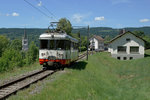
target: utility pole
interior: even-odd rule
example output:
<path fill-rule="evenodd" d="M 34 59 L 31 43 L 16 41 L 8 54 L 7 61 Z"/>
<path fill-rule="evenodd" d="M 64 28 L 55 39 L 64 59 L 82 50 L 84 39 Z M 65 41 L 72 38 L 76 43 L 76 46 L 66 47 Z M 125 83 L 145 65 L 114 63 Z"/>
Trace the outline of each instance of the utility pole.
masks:
<path fill-rule="evenodd" d="M 88 60 L 88 52 L 89 40 L 89 26 L 88 24 L 88 28 L 87 37 L 87 62 Z"/>
<path fill-rule="evenodd" d="M 78 32 L 79 42 L 79 51 L 81 54 L 81 38 L 80 31 Z"/>
<path fill-rule="evenodd" d="M 80 54 L 81 52 L 81 36 L 80 38 Z"/>
<path fill-rule="evenodd" d="M 92 54 L 93 56 L 93 52 L 94 42 L 94 37 L 92 37 Z"/>

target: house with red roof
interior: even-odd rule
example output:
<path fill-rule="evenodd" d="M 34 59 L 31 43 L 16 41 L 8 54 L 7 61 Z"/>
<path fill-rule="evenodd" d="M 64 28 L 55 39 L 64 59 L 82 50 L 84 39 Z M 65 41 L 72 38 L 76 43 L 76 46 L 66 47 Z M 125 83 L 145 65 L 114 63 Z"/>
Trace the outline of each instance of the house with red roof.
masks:
<path fill-rule="evenodd" d="M 101 36 L 95 35 L 89 39 L 90 43 L 89 49 L 92 50 L 92 49 L 96 51 L 103 51 L 104 49 L 104 40 Z"/>

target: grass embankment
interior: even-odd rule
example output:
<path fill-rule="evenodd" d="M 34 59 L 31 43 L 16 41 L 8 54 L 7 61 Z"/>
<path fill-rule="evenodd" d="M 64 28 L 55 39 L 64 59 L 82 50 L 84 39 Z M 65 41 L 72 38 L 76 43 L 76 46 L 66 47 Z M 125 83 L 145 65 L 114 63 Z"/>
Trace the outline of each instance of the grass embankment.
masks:
<path fill-rule="evenodd" d="M 35 84 L 31 86 L 31 88 L 24 90 L 26 91 L 21 91 L 14 96 L 8 99 L 17 100 L 146 100 L 150 99 L 150 84 L 149 86 L 150 80 L 150 60 L 149 53 L 150 55 L 150 50 L 148 51 L 147 52 L 147 57 L 141 59 L 126 61 L 121 61 L 110 57 L 110 54 L 105 52 L 101 53 L 97 53 L 92 56 L 89 57 L 89 61 L 88 62 L 84 61 L 82 61 L 74 65 L 73 68 L 68 69 L 66 68 L 63 74 L 56 73 L 55 75 L 50 77 L 46 80 L 53 78 L 52 79 L 52 81 L 47 81 L 43 86 L 43 83 L 38 82 L 38 84 Z M 31 92 L 35 90 L 42 85 L 42 90 L 41 88 L 40 92 L 32 93 Z M 53 80 L 54 77 L 55 80 Z M 55 77 L 58 76 L 60 77 Z"/>
<path fill-rule="evenodd" d="M 42 69 L 42 66 L 40 66 L 38 61 L 34 63 L 35 64 L 29 65 L 27 67 L 27 65 L 23 67 L 16 67 L 10 70 L 6 71 L 0 73 L 0 83 L 4 80 L 8 79 L 6 80 L 11 79 L 18 76 L 22 74 L 24 74 L 37 69 Z"/>

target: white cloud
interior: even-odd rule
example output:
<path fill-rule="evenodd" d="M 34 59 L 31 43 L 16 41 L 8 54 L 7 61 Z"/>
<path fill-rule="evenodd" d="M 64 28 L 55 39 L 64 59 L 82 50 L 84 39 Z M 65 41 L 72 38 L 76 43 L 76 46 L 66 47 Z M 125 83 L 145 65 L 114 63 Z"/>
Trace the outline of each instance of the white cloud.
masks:
<path fill-rule="evenodd" d="M 112 4 L 114 5 L 122 3 L 130 3 L 130 1 L 128 0 L 111 0 Z"/>
<path fill-rule="evenodd" d="M 104 16 L 99 16 L 101 17 L 95 17 L 95 21 L 101 21 L 105 20 Z"/>
<path fill-rule="evenodd" d="M 12 12 L 12 16 L 19 16 L 19 13 L 14 12 L 13 14 Z"/>
<path fill-rule="evenodd" d="M 80 23 L 82 21 L 83 15 L 79 14 L 74 14 L 72 18 L 75 22 Z"/>
<path fill-rule="evenodd" d="M 42 6 L 42 1 L 41 1 L 36 5 L 38 6 Z"/>
<path fill-rule="evenodd" d="M 143 19 L 139 20 L 141 23 L 148 22 L 150 21 L 150 19 Z"/>

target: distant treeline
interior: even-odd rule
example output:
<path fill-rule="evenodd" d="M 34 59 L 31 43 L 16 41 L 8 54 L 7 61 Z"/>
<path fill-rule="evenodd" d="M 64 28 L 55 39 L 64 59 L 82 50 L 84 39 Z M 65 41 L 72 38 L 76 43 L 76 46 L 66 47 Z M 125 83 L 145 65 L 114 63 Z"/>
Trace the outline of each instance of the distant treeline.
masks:
<path fill-rule="evenodd" d="M 48 29 L 41 29 L 33 28 L 29 29 L 28 27 L 28 29 L 20 28 L 0 28 L 0 35 L 5 35 L 6 36 L 11 40 L 13 40 L 17 38 L 19 39 L 23 39 L 22 38 L 24 34 L 24 30 L 25 31 L 28 37 L 29 41 L 29 44 L 32 40 L 33 41 L 37 44 L 35 45 L 39 45 L 39 40 L 38 39 L 40 34 L 46 31 Z"/>
<path fill-rule="evenodd" d="M 118 33 L 123 29 L 115 29 L 107 27 L 94 27 L 90 28 L 90 36 L 95 35 L 99 35 L 108 41 L 117 35 L 118 35 Z M 0 35 L 5 35 L 11 40 L 18 38 L 21 39 L 24 34 L 24 28 L 0 28 Z M 39 46 L 39 35 L 45 32 L 46 32 L 47 29 L 45 28 L 46 29 L 42 28 L 44 29 L 40 28 L 29 28 L 25 29 L 26 34 L 28 35 L 29 43 L 32 41 L 34 41 L 37 46 Z M 143 33 L 147 36 L 150 36 L 150 27 L 141 27 L 137 28 L 131 27 L 132 28 L 128 27 L 130 28 L 125 28 L 126 31 L 138 31 L 145 32 Z M 77 33 L 81 33 L 79 34 L 83 37 L 85 37 L 85 38 L 81 38 L 85 40 L 85 39 L 87 35 L 87 29 L 85 28 L 81 28 L 79 29 L 73 29 L 72 31 L 72 35 L 76 37 L 77 37 Z"/>
<path fill-rule="evenodd" d="M 93 27 L 91 28 L 90 29 L 90 34 L 93 34 L 102 36 L 103 38 L 109 35 L 112 39 L 114 36 L 115 38 L 116 34 L 117 36 L 120 31 L 121 30 L 123 29 L 117 29 L 106 27 Z M 132 27 L 134 28 L 123 28 L 127 31 L 141 31 L 145 33 L 143 34 L 150 36 L 150 27 L 142 27 L 136 28 Z M 87 29 L 83 28 L 79 29 L 75 29 L 71 32 L 74 33 L 80 32 L 81 34 L 86 36 L 87 34 Z"/>

